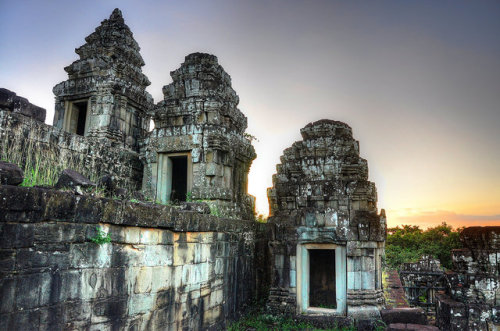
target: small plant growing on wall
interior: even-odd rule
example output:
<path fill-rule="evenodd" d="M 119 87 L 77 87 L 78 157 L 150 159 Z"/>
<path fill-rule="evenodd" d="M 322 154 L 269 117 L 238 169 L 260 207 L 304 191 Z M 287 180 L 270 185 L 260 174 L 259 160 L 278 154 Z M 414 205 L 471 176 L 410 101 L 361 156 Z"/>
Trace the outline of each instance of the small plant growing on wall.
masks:
<path fill-rule="evenodd" d="M 95 236 L 89 239 L 93 242 L 99 245 L 100 245 L 111 242 L 111 239 L 110 234 L 104 231 L 99 227 L 96 227 L 97 232 Z"/>

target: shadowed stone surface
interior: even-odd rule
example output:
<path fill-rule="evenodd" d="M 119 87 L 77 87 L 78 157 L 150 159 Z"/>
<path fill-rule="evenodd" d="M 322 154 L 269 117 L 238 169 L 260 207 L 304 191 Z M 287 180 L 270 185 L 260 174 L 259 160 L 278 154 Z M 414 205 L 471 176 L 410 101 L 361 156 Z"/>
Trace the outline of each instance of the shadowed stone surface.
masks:
<path fill-rule="evenodd" d="M 98 183 L 98 187 L 104 190 L 104 192 L 106 196 L 111 197 L 115 194 L 116 186 L 114 182 L 113 177 L 107 174 L 106 174 L 99 179 Z"/>
<path fill-rule="evenodd" d="M 403 263 L 400 268 L 400 275 L 402 284 L 404 284 L 405 288 L 406 298 L 411 306 L 421 306 L 426 309 L 428 315 L 435 315 L 435 300 L 434 295 L 439 291 L 444 290 L 447 283 L 444 268 L 441 266 L 440 261 L 432 256 L 423 255 L 417 262 Z"/>
<path fill-rule="evenodd" d="M 95 186 L 89 179 L 77 172 L 73 170 L 69 169 L 65 169 L 61 174 L 58 181 L 55 186 L 57 188 L 74 188 L 78 187 L 85 188 Z"/>
<path fill-rule="evenodd" d="M 21 114 L 25 116 L 29 117 L 41 122 L 45 122 L 46 113 L 45 109 L 32 104 L 25 98 L 18 96 L 13 92 L 4 88 L 0 88 L 0 110 L 5 110 Z"/>
<path fill-rule="evenodd" d="M 17 165 L 10 163 L 2 161 L 0 161 L 0 184 L 3 185 L 18 185 L 22 183 L 24 178 L 23 172 Z"/>
<path fill-rule="evenodd" d="M 427 324 L 427 320 L 424 312 L 422 308 L 396 308 L 394 309 L 382 309 L 380 312 L 382 320 L 388 325 L 394 323 L 400 323 L 419 324 L 423 325 Z"/>
<path fill-rule="evenodd" d="M 180 210 L 193 211 L 197 212 L 201 214 L 210 214 L 210 208 L 207 203 L 201 202 L 182 202 L 179 207 L 180 207 Z"/>

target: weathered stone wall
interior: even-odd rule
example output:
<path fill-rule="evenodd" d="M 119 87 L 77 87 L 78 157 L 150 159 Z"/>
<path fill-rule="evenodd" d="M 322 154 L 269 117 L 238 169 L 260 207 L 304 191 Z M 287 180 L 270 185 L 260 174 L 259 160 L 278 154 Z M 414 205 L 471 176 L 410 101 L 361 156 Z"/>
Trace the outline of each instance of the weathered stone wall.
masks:
<path fill-rule="evenodd" d="M 444 268 L 441 267 L 439 260 L 435 259 L 431 256 L 422 256 L 419 261 L 412 263 L 403 263 L 399 272 L 402 283 L 405 288 L 405 293 L 411 306 L 420 306 L 425 308 L 427 316 L 435 314 L 435 296 L 437 292 L 445 289 L 446 281 Z"/>
<path fill-rule="evenodd" d="M 500 227 L 470 227 L 465 229 L 460 233 L 460 238 L 465 248 L 452 251 L 453 271 L 447 273 L 448 285 L 447 292 L 439 295 L 436 310 L 437 325 L 448 330 L 489 330 L 497 328 L 500 324 Z"/>
<path fill-rule="evenodd" d="M 0 186 L 0 330 L 54 330 L 71 329 L 134 330 L 221 329 L 226 321 L 254 294 L 256 273 L 254 258 L 256 223 L 231 220 L 192 212 L 182 212 L 167 206 L 137 203 L 85 196 L 76 196 L 71 193 L 46 189 Z M 102 228 L 111 235 L 111 242 L 99 245 L 90 240 L 96 233 L 96 225 Z"/>
<path fill-rule="evenodd" d="M 142 180 L 142 165 L 138 157 L 137 153 L 109 140 L 90 137 L 85 137 L 69 133 L 41 122 L 13 112 L 0 110 L 0 158 L 17 164 L 25 170 L 25 176 L 33 176 L 32 171 L 37 171 L 37 176 L 41 177 L 44 184 L 53 185 L 63 169 L 70 168 L 81 173 L 95 181 L 105 174 L 112 175 L 116 181 L 118 186 L 134 190 L 140 189 Z"/>

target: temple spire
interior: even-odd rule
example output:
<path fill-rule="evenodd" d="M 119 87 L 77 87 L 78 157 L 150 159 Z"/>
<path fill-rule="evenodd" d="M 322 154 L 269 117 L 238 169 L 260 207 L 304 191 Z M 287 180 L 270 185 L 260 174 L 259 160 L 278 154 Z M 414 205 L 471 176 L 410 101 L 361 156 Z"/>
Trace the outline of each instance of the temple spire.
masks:
<path fill-rule="evenodd" d="M 125 23 L 120 10 L 115 8 L 109 18 L 102 21 L 95 31 L 85 38 L 85 44 L 75 50 L 80 58 L 65 68 L 69 79 L 55 86 L 53 90 L 56 97 L 56 109 L 54 117 L 54 125 L 72 133 L 87 136 L 105 138 L 123 143 L 127 147 L 138 150 L 138 141 L 146 134 L 149 124 L 147 110 L 153 106 L 153 99 L 145 89 L 151 83 L 141 70 L 145 63 L 140 53 L 140 48 L 130 29 Z"/>
<path fill-rule="evenodd" d="M 122 12 L 121 11 L 119 8 L 115 8 L 112 13 L 109 19 L 110 20 L 123 20 Z"/>

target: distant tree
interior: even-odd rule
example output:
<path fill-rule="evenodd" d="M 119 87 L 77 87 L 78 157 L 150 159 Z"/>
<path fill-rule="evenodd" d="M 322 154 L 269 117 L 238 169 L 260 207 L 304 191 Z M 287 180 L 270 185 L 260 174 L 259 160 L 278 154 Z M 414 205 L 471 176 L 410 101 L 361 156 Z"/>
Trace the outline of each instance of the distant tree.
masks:
<path fill-rule="evenodd" d="M 444 222 L 440 225 L 422 231 L 418 226 L 404 225 L 401 227 L 389 228 L 386 244 L 386 264 L 392 268 L 399 268 L 403 263 L 410 262 L 416 262 L 423 255 L 428 255 L 432 256 L 440 261 L 442 266 L 449 269 L 452 265 L 451 252 L 452 249 L 462 248 L 462 244 L 459 240 L 459 235 L 461 228 L 455 230 Z"/>

